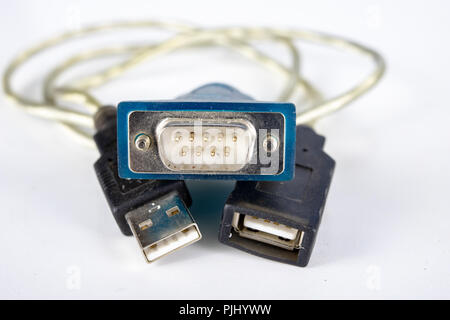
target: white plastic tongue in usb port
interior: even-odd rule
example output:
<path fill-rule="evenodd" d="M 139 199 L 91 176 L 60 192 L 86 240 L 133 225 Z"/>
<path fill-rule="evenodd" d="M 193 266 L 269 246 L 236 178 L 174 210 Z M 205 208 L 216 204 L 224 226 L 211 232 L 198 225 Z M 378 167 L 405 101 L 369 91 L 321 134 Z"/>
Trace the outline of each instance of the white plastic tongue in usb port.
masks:
<path fill-rule="evenodd" d="M 198 227 L 182 200 L 176 194 L 172 194 L 156 200 L 127 213 L 126 219 L 145 257 L 147 262 L 152 262 L 176 250 L 191 244 L 201 239 L 201 234 Z"/>
<path fill-rule="evenodd" d="M 304 233 L 300 230 L 280 223 L 259 217 L 248 215 L 244 215 L 237 212 L 234 215 L 232 223 L 234 230 L 242 237 L 269 244 L 291 251 L 299 248 L 301 244 Z"/>

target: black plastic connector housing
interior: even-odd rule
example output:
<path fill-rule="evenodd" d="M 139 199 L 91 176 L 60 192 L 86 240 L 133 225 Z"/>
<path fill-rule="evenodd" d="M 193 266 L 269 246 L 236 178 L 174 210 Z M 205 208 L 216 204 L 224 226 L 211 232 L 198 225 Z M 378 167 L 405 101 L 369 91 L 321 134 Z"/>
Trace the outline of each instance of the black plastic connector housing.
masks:
<path fill-rule="evenodd" d="M 94 165 L 97 176 L 114 217 L 120 229 L 123 234 L 129 236 L 133 235 L 132 231 L 124 215 L 144 205 L 152 203 L 156 199 L 171 193 L 176 193 L 188 208 L 192 202 L 190 195 L 184 181 L 169 180 L 135 180 L 123 179 L 118 176 L 117 157 L 117 116 L 115 107 L 102 107 L 97 113 L 95 117 L 95 125 L 97 132 L 94 137 L 95 142 L 101 155 Z"/>
<path fill-rule="evenodd" d="M 316 238 L 335 165 L 335 161 L 326 154 L 323 150 L 325 139 L 314 132 L 311 128 L 304 126 L 298 126 L 296 134 L 296 154 L 295 177 L 292 181 L 274 182 L 265 181 L 257 182 L 238 181 L 235 188 L 227 200 L 223 212 L 219 236 L 219 240 L 223 243 L 255 255 L 274 260 L 303 267 L 308 264 Z"/>

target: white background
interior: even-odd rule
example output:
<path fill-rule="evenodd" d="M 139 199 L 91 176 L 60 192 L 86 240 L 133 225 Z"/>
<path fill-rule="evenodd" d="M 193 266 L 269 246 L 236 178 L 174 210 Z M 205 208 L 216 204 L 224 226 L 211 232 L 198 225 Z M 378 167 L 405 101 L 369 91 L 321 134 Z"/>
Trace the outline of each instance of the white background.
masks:
<path fill-rule="evenodd" d="M 30 116 L 1 98 L 0 137 L 0 207 L 1 221 L 0 244 L 0 298 L 238 298 L 450 298 L 450 155 L 449 56 L 450 4 L 446 1 L 233 1 L 47 1 L 0 1 L 1 70 L 19 52 L 47 37 L 82 25 L 115 20 L 148 19 L 168 19 L 212 27 L 242 25 L 304 28 L 329 32 L 362 42 L 380 51 L 387 59 L 388 71 L 379 86 L 344 110 L 319 122 L 316 130 L 327 137 L 326 151 L 338 162 L 315 249 L 309 266 L 303 269 L 262 259 L 219 244 L 217 236 L 221 207 L 233 184 L 189 183 L 194 200 L 192 211 L 204 235 L 202 240 L 151 265 L 145 264 L 133 239 L 122 236 L 113 220 L 92 168 L 99 152 L 76 143 L 56 124 Z M 113 103 L 126 99 L 151 99 L 172 98 L 210 81 L 224 81 L 261 100 L 275 99 L 283 79 L 227 51 L 211 49 L 204 51 L 185 51 L 150 63 L 94 93 L 102 102 Z M 338 54 L 334 50 L 301 45 L 306 76 L 328 96 L 348 87 L 369 71 L 370 65 L 356 57 Z M 16 84 L 24 94 L 37 93 L 40 77 L 58 59 L 42 57 L 42 62 L 24 68 Z"/>

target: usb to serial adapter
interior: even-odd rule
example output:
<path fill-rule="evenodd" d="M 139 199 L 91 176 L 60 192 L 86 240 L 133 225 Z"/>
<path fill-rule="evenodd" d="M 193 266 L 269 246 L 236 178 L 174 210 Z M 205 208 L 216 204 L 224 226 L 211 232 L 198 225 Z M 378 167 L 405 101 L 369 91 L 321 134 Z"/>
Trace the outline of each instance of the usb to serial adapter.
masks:
<path fill-rule="evenodd" d="M 94 140 L 101 155 L 95 165 L 97 175 L 114 217 L 123 234 L 135 236 L 147 261 L 151 262 L 201 238 L 200 232 L 188 209 L 191 200 L 184 179 L 237 179 L 236 187 L 225 204 L 220 231 L 220 241 L 236 248 L 264 257 L 301 266 L 307 265 L 314 244 L 335 162 L 322 151 L 324 139 L 305 126 L 341 109 L 372 88 L 381 78 L 385 69 L 384 61 L 379 53 L 354 41 L 313 31 L 247 27 L 210 28 L 156 21 L 132 21 L 86 27 L 51 38 L 21 53 L 8 65 L 3 78 L 3 88 L 6 96 L 31 114 L 57 122 L 83 141 L 93 146 L 92 129 L 96 129 Z M 203 48 L 208 46 L 220 46 L 232 50 L 280 74 L 287 80 L 276 102 L 259 102 L 229 86 L 221 84 L 209 84 L 176 99 L 165 101 L 123 101 L 117 109 L 106 107 L 92 95 L 92 89 L 105 84 L 147 60 L 185 48 Z M 301 74 L 297 40 L 332 47 L 371 59 L 375 67 L 366 77 L 346 91 L 327 99 Z M 76 39 L 121 29 L 130 31 L 143 28 L 165 30 L 174 34 L 159 42 L 145 40 L 142 44 L 130 43 L 125 40 L 100 48 L 89 48 L 69 57 L 45 75 L 40 99 L 21 93 L 12 85 L 15 73 L 27 62 L 42 52 Z M 115 57 L 122 55 L 124 59 L 105 68 L 65 82 L 60 77 L 70 69 L 93 59 Z M 290 64 L 273 58 L 254 44 L 262 41 L 281 44 L 287 48 L 291 59 Z M 297 114 L 292 103 L 300 92 Z"/>
<path fill-rule="evenodd" d="M 147 262 L 152 262 L 163 256 L 183 247 L 193 243 L 201 239 L 201 234 L 198 227 L 188 209 L 191 204 L 191 198 L 184 181 L 176 180 L 131 180 L 123 179 L 118 176 L 117 163 L 116 107 L 101 107 L 95 116 L 95 124 L 97 131 L 94 139 L 100 152 L 101 156 L 94 165 L 97 176 L 117 224 L 124 235 L 134 235 L 144 255 Z"/>
<path fill-rule="evenodd" d="M 295 178 L 290 181 L 279 182 L 275 181 L 262 181 L 258 182 L 238 181 L 235 188 L 227 200 L 223 212 L 219 235 L 219 240 L 225 244 L 262 257 L 303 267 L 307 265 L 311 255 L 320 223 L 335 164 L 334 160 L 323 152 L 324 138 L 316 134 L 311 128 L 300 125 L 297 129 L 297 145 L 295 169 Z"/>

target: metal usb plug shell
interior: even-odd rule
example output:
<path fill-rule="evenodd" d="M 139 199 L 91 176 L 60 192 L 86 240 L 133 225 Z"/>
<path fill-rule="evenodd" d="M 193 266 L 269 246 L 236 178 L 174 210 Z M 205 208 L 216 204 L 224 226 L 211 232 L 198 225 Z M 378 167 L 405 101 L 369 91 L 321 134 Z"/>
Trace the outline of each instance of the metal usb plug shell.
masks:
<path fill-rule="evenodd" d="M 148 262 L 153 261 L 177 249 L 188 245 L 200 239 L 201 235 L 187 208 L 191 205 L 192 201 L 184 180 L 147 180 L 121 179 L 118 174 L 117 153 L 116 108 L 112 107 L 103 107 L 95 114 L 95 126 L 97 130 L 94 138 L 101 156 L 95 163 L 94 167 L 102 190 L 118 226 L 123 234 L 127 236 L 135 236 Z M 148 146 L 149 141 L 143 139 L 139 142 L 143 147 Z"/>
<path fill-rule="evenodd" d="M 150 263 L 176 250 L 191 244 L 201 239 L 201 234 L 197 225 L 181 199 L 175 193 L 168 196 L 147 204 L 127 213 L 125 217 L 132 232 L 137 240 L 147 262 Z"/>

